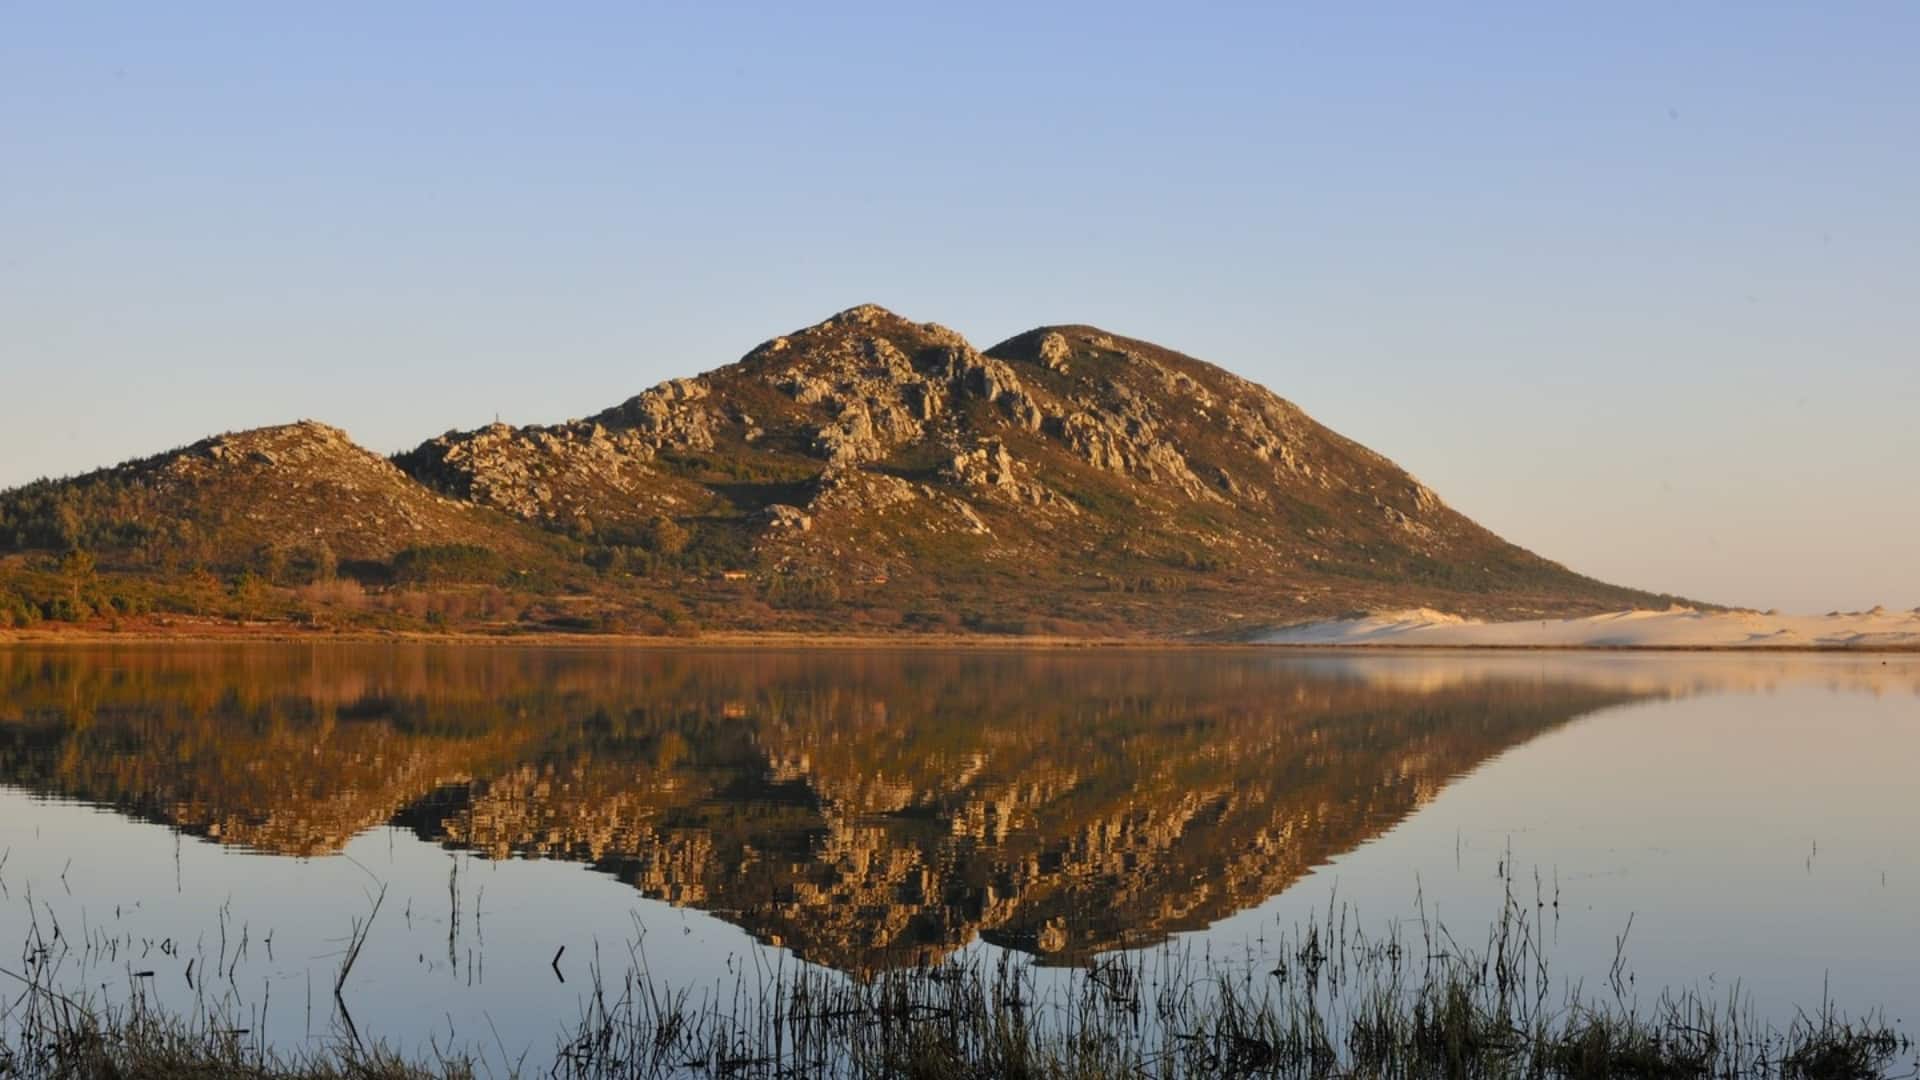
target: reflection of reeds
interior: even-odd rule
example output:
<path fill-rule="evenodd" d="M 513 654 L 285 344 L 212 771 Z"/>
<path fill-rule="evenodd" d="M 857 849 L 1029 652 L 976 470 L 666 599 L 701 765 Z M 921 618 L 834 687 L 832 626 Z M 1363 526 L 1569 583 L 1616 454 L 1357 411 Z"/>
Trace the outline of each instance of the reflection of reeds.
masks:
<path fill-rule="evenodd" d="M 363 948 L 386 895 L 387 887 L 382 884 L 364 921 L 357 917 L 353 919 L 342 962 L 336 977 L 333 994 L 337 1009 L 336 1016 L 355 1050 L 360 1049 L 361 1042 L 344 994 L 346 984 Z"/>

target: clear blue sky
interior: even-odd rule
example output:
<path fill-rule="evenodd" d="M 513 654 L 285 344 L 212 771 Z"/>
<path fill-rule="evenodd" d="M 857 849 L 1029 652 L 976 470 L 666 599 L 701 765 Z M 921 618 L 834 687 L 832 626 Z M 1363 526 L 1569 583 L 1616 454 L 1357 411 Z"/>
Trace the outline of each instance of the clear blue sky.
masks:
<path fill-rule="evenodd" d="M 1802 610 L 1920 603 L 1920 4 L 1864 4 L 1344 5 L 1038 5 L 24 4 L 0 0 L 0 485 L 83 470 L 227 429 L 314 416 L 388 452 L 452 426 L 557 420 L 594 411 L 659 380 L 727 363 L 757 342 L 864 300 L 956 327 L 982 346 L 1042 322 L 1087 322 L 1165 343 L 1253 377 L 1410 468 L 1460 508 L 1524 545 L 1610 580 L 1726 601 Z"/>

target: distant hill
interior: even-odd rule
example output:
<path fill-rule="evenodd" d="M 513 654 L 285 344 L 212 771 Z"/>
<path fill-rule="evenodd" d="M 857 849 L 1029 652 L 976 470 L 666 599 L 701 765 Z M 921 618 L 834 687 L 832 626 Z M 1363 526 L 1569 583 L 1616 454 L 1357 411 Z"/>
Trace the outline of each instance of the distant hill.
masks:
<path fill-rule="evenodd" d="M 1520 617 L 1664 605 L 1668 599 L 1595 581 L 1508 543 L 1466 518 L 1389 460 L 1329 430 L 1269 390 L 1178 352 L 1083 325 L 1037 328 L 980 353 L 956 332 L 865 305 L 760 345 L 734 364 L 657 386 L 588 418 L 550 427 L 497 425 L 435 437 L 387 462 L 314 422 L 239 433 L 69 480 L 41 482 L 0 494 L 0 545 L 15 580 L 14 622 L 46 614 L 65 587 L 67 616 L 132 614 L 167 608 L 167 586 L 248 575 L 255 616 L 402 626 L 415 617 L 498 628 L 887 630 L 1108 635 L 1222 634 L 1341 613 L 1422 607 L 1472 615 Z M 185 612 L 233 617 L 235 604 L 200 597 Z M 483 616 L 448 595 L 490 589 Z M 317 588 L 342 574 L 364 590 L 356 596 Z"/>

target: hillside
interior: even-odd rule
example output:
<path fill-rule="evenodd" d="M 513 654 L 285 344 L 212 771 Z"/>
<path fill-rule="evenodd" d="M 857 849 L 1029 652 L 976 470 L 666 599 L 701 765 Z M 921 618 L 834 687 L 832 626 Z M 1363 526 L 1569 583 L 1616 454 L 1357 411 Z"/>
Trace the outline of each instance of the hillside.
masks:
<path fill-rule="evenodd" d="M 1524 617 L 1664 604 L 1665 600 L 1587 579 L 1504 541 L 1456 512 L 1394 463 L 1327 429 L 1272 392 L 1193 357 L 1082 325 L 1035 329 L 981 352 L 953 331 L 865 305 L 760 345 L 738 361 L 696 377 L 669 381 L 588 418 L 559 425 L 449 432 L 385 462 L 326 426 L 308 423 L 219 437 L 167 455 L 0 495 L 0 551 L 55 553 L 83 548 L 103 569 L 150 580 L 191 570 L 216 576 L 248 571 L 272 585 L 300 586 L 343 570 L 366 588 L 392 589 L 426 556 L 460 564 L 457 585 L 512 589 L 490 621 L 581 628 L 884 629 L 1112 635 L 1222 633 L 1350 612 L 1423 607 L 1475 616 Z M 288 562 L 304 559 L 313 572 L 288 574 Z"/>
<path fill-rule="evenodd" d="M 0 535 L 15 547 L 111 549 L 135 553 L 159 560 L 186 558 L 222 565 L 246 562 L 262 548 L 329 549 L 341 560 L 384 560 L 414 544 L 487 543 L 525 555 L 525 540 L 506 535 L 497 516 L 422 488 L 388 460 L 354 444 L 341 430 L 310 421 L 210 437 L 187 447 L 60 482 L 38 484 L 6 493 L 2 521 L 14 527 Z M 34 513 L 43 503 L 51 512 Z"/>
<path fill-rule="evenodd" d="M 38 482 L 0 494 L 0 554 L 0 588 L 0 626 L 173 615 L 231 620 L 316 622 L 317 607 L 337 607 L 342 617 L 381 626 L 425 621 L 433 605 L 395 591 L 408 584 L 490 581 L 538 573 L 544 582 L 568 563 L 550 536 L 495 511 L 437 494 L 332 426 L 303 422 L 215 436 L 182 448 L 64 480 Z"/>

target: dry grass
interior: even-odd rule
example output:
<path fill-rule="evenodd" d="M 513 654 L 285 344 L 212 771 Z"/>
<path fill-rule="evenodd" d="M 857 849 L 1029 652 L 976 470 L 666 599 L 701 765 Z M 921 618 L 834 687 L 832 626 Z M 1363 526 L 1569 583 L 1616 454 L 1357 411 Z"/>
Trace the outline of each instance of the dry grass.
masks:
<path fill-rule="evenodd" d="M 791 968 L 768 952 L 726 982 L 678 988 L 648 976 L 643 934 L 630 946 L 624 978 L 607 981 L 597 956 L 584 1011 L 543 1066 L 502 1062 L 507 1073 L 593 1080 L 696 1077 L 964 1080 L 1248 1077 L 1539 1078 L 1764 1078 L 1830 1080 L 1917 1075 L 1913 1044 L 1875 1017 L 1850 1021 L 1826 1005 L 1779 1028 L 1759 1021 L 1749 1002 L 1678 992 L 1639 1004 L 1621 955 L 1595 995 L 1554 980 L 1543 947 L 1549 906 L 1515 899 L 1510 886 L 1506 906 L 1482 942 L 1466 948 L 1434 921 L 1376 938 L 1358 932 L 1349 911 L 1333 910 L 1257 953 L 1232 958 L 1172 949 L 1111 955 L 1058 978 L 1007 952 L 856 979 L 818 968 Z M 35 934 L 22 950 L 25 971 L 0 966 L 0 981 L 14 985 L 0 1000 L 0 1078 L 464 1078 L 491 1071 L 458 1046 L 409 1059 L 360 1038 L 341 1003 L 331 1040 L 289 1056 L 262 1040 L 263 1015 L 226 999 L 178 1014 L 161 1011 L 138 989 L 116 1007 L 71 997 L 46 976 L 49 946 Z M 342 983 L 358 945 L 350 945 L 341 970 Z"/>
<path fill-rule="evenodd" d="M 697 994 L 630 977 L 611 993 L 599 989 L 573 1037 L 561 1047 L 554 1075 L 595 1080 L 692 1076 L 883 1078 L 1094 1078 L 1311 1077 L 1500 1078 L 1723 1077 L 1819 1080 L 1914 1075 L 1913 1045 L 1876 1019 L 1853 1023 L 1828 1009 L 1779 1029 L 1760 1023 L 1747 1005 L 1678 993 L 1637 1008 L 1617 976 L 1608 992 L 1591 1001 L 1573 989 L 1555 997 L 1545 961 L 1517 906 L 1495 927 L 1486 947 L 1459 951 L 1439 927 L 1427 926 L 1420 942 L 1352 936 L 1333 921 L 1309 927 L 1285 946 L 1280 961 L 1233 963 L 1169 951 L 1102 960 L 1044 991 L 1030 966 L 1008 958 L 889 973 L 864 984 L 817 971 L 789 974 L 773 971 Z"/>
<path fill-rule="evenodd" d="M 365 1045 L 344 1033 L 315 1050 L 289 1054 L 270 1049 L 254 1038 L 255 1020 L 220 1007 L 202 1008 L 182 1015 L 155 1010 L 137 993 L 127 1005 L 109 1008 L 54 991 L 31 976 L 0 967 L 0 983 L 13 983 L 0 1006 L 0 1078 L 31 1080 L 188 1080 L 349 1080 L 408 1080 L 445 1077 L 463 1080 L 475 1074 L 472 1061 L 461 1054 L 410 1061 L 378 1045 Z"/>

